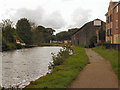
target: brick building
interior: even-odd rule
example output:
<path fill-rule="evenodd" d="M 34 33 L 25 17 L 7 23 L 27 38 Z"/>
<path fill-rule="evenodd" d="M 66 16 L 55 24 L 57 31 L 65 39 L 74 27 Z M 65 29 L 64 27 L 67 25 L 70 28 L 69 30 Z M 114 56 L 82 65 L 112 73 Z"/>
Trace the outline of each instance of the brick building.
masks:
<path fill-rule="evenodd" d="M 89 38 L 94 35 L 98 37 L 97 38 L 96 42 L 99 43 L 106 41 L 105 40 L 105 30 L 106 30 L 105 26 L 106 26 L 105 22 L 104 22 L 99 19 L 96 19 L 92 21 L 87 23 L 84 25 L 76 32 L 72 35 L 72 45 L 82 45 L 89 46 L 90 45 Z"/>
<path fill-rule="evenodd" d="M 109 4 L 108 12 L 104 15 L 106 15 L 106 42 L 111 42 L 113 44 L 120 44 L 120 1 L 118 2 L 112 2 L 112 0 Z"/>

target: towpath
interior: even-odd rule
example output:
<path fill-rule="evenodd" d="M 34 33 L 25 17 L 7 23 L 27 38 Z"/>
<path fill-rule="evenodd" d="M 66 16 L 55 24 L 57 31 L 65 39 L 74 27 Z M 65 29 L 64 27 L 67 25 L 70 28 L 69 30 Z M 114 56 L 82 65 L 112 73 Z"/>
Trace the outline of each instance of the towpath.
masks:
<path fill-rule="evenodd" d="M 90 49 L 85 49 L 87 56 L 88 54 L 89 61 L 89 65 L 88 63 L 85 67 L 80 73 L 76 79 L 71 85 L 70 88 L 118 88 L 118 81 L 117 77 L 114 73 L 109 62 L 110 61 L 108 61 L 103 58 L 98 54 L 92 50 Z"/>

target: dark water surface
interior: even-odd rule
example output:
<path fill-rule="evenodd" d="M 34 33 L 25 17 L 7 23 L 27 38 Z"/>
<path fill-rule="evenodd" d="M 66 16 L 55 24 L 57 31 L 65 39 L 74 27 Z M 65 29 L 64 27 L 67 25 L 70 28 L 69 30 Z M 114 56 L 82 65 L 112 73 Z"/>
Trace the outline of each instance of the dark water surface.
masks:
<path fill-rule="evenodd" d="M 56 53 L 62 48 L 60 47 L 34 47 L 36 48 L 23 49 L 11 51 L 3 52 L 2 55 L 2 72 L 0 70 L 0 73 L 2 73 L 2 87 L 3 86 L 7 88 L 13 87 L 17 87 L 21 88 L 24 87 L 30 83 L 30 81 L 33 81 L 39 78 L 44 75 L 48 72 L 48 66 L 50 61 L 52 61 L 52 57 L 51 53 L 54 52 L 52 53 Z"/>

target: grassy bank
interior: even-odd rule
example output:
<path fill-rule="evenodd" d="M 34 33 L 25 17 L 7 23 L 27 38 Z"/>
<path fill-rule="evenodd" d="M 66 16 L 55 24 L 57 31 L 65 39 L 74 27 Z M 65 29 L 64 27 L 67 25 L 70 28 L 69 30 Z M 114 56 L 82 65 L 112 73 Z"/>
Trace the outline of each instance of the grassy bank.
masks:
<path fill-rule="evenodd" d="M 119 73 L 118 70 L 120 70 L 120 65 L 118 65 L 118 55 L 119 57 L 118 52 L 117 50 L 110 49 L 106 49 L 102 47 L 96 47 L 92 49 L 101 55 L 101 56 L 107 60 L 109 60 L 113 69 L 113 70 L 118 77 L 120 81 Z M 118 69 L 118 67 L 119 67 L 119 68 Z"/>
<path fill-rule="evenodd" d="M 73 51 L 74 49 L 75 54 L 71 56 L 70 56 L 65 60 L 64 61 L 62 65 L 56 66 L 53 70 L 51 74 L 46 74 L 48 75 L 44 76 L 41 78 L 35 81 L 32 81 L 30 85 L 27 87 L 25 88 L 45 88 L 43 89 L 50 88 L 65 88 L 69 87 L 69 86 L 73 80 L 75 80 L 76 77 L 86 64 L 88 62 L 88 58 L 84 50 L 84 48 L 78 47 L 72 47 Z"/>

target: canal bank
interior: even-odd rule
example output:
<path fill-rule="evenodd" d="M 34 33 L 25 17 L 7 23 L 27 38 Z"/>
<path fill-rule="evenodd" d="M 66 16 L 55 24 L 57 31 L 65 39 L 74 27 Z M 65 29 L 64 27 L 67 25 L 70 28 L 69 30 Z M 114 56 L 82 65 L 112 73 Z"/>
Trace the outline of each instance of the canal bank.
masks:
<path fill-rule="evenodd" d="M 43 47 L 56 46 L 64 47 L 65 46 L 69 44 L 65 44 L 51 43 L 39 43 L 41 44 L 33 45 L 26 45 L 24 46 L 17 44 L 16 47 L 10 47 L 12 48 L 4 47 L 0 47 L 0 52 L 6 51 L 10 51 L 15 50 L 27 48 L 39 47 Z"/>
<path fill-rule="evenodd" d="M 27 45 L 23 46 L 19 45 L 16 45 L 16 47 L 6 48 L 8 47 L 4 48 L 6 47 L 3 48 L 2 46 L 0 51 L 2 52 L 5 51 L 19 50 L 18 49 L 30 48 L 37 47 L 37 45 Z"/>
<path fill-rule="evenodd" d="M 83 68 L 88 62 L 88 58 L 84 50 L 84 48 L 75 46 L 76 47 L 72 47 L 72 48 L 74 52 L 75 53 L 71 56 L 70 56 L 64 60 L 63 64 L 56 66 L 52 71 L 52 73 L 48 74 L 47 75 L 42 77 L 35 81 L 32 81 L 29 86 L 28 85 L 25 89 L 31 88 L 35 89 L 33 88 L 68 88 L 72 81 L 76 79 L 76 77 Z"/>

